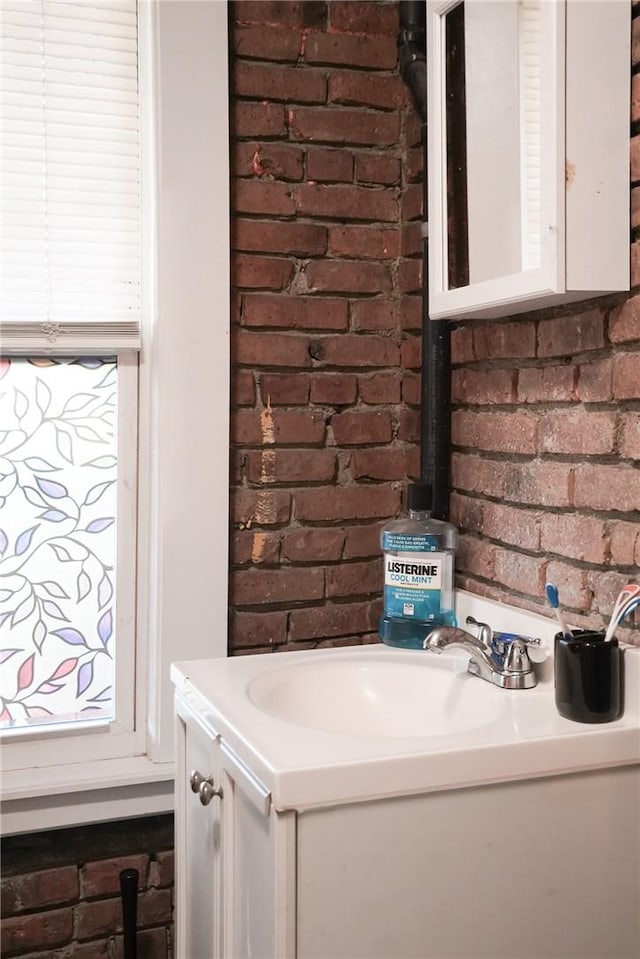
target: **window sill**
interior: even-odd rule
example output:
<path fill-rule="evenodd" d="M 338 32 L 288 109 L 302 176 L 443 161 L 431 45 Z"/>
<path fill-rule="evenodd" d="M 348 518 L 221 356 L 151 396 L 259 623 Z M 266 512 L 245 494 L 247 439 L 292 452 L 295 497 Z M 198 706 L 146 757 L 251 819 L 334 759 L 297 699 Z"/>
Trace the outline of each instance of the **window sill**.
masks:
<path fill-rule="evenodd" d="M 5 835 L 78 825 L 101 821 L 172 812 L 174 807 L 173 763 L 153 763 L 146 757 L 125 758 L 39 769 L 22 770 L 18 773 L 6 773 L 3 777 L 0 811 Z"/>

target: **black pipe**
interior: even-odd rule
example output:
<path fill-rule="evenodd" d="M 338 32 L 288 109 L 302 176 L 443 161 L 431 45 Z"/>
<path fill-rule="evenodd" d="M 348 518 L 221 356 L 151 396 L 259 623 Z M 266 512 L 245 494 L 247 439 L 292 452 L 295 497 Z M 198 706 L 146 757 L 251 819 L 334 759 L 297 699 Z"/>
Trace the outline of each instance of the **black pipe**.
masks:
<path fill-rule="evenodd" d="M 449 513 L 450 487 L 450 361 L 450 325 L 448 320 L 432 320 L 429 315 L 428 260 L 428 236 L 423 238 L 422 325 L 422 376 L 421 399 L 422 414 L 420 460 L 421 483 L 432 487 L 433 494 L 432 516 L 447 521 Z M 427 116 L 426 9 L 425 0 L 399 0 L 400 32 L 398 41 L 400 74 L 409 88 L 422 123 L 423 159 L 423 219 L 428 223 L 426 122 Z"/>
<path fill-rule="evenodd" d="M 137 955 L 137 900 L 139 873 L 137 869 L 126 869 L 121 871 L 119 876 L 120 882 L 123 923 L 123 951 L 124 959 L 136 959 Z"/>

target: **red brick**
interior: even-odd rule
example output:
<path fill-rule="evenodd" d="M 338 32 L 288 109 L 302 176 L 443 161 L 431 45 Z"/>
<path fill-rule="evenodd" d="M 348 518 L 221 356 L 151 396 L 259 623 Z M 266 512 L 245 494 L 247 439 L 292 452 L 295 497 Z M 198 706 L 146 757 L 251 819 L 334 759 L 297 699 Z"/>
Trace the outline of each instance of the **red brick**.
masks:
<path fill-rule="evenodd" d="M 351 305 L 351 326 L 353 331 L 394 331 L 398 329 L 399 325 L 400 306 L 398 301 L 385 298 L 356 299 Z"/>
<path fill-rule="evenodd" d="M 314 522 L 331 522 L 343 520 L 355 520 L 384 518 L 397 515 L 400 504 L 400 494 L 395 490 L 387 487 L 361 486 L 338 488 L 320 488 L 296 491 L 294 496 L 296 517 L 301 521 Z"/>
<path fill-rule="evenodd" d="M 631 225 L 632 229 L 637 229 L 640 224 L 640 187 L 634 187 L 631 191 Z"/>
<path fill-rule="evenodd" d="M 634 412 L 621 413 L 621 423 L 620 456 L 635 460 L 640 461 L 640 413 Z"/>
<path fill-rule="evenodd" d="M 233 611 L 232 620 L 234 643 L 238 648 L 266 647 L 279 645 L 285 643 L 287 638 L 287 613 L 283 611 L 243 612 Z"/>
<path fill-rule="evenodd" d="M 455 488 L 501 499 L 505 497 L 505 479 L 507 464 L 504 462 L 485 459 L 477 455 L 457 453 L 452 454 L 452 484 Z"/>
<path fill-rule="evenodd" d="M 310 384 L 309 375 L 298 372 L 288 374 L 267 374 L 260 377 L 260 390 L 263 403 L 276 406 L 303 405 L 307 404 L 309 400 Z"/>
<path fill-rule="evenodd" d="M 572 505 L 572 498 L 574 478 L 574 469 L 570 464 L 542 461 L 531 461 L 533 462 L 505 463 L 504 488 L 505 498 L 511 501 L 543 506 L 555 506 L 559 507 Z"/>
<path fill-rule="evenodd" d="M 384 404 L 398 404 L 401 399 L 401 382 L 396 372 L 384 374 L 377 373 L 369 376 L 359 377 L 358 384 L 359 397 L 363 403 L 371 405 Z"/>
<path fill-rule="evenodd" d="M 636 75 L 632 77 L 631 98 L 631 119 L 633 123 L 640 119 L 640 77 Z"/>
<path fill-rule="evenodd" d="M 282 546 L 282 556 L 291 562 L 324 562 L 340 560 L 345 540 L 345 530 L 340 528 L 321 529 L 317 528 L 301 528 L 289 530 L 284 536 Z"/>
<path fill-rule="evenodd" d="M 422 379 L 420 374 L 404 373 L 402 379 L 402 401 L 408 405 L 419 406 L 422 401 Z"/>
<path fill-rule="evenodd" d="M 3 956 L 37 950 L 41 954 L 45 950 L 70 942 L 73 932 L 73 909 L 67 908 L 31 914 L 27 916 L 7 917 L 3 919 L 1 931 L 2 951 Z"/>
<path fill-rule="evenodd" d="M 422 225 L 419 221 L 414 221 L 402 227 L 401 242 L 401 255 L 404 257 L 418 256 L 422 255 L 423 244 L 422 231 Z"/>
<path fill-rule="evenodd" d="M 450 498 L 450 521 L 458 528 L 460 532 L 464 531 L 481 532 L 483 529 L 483 518 L 485 505 L 485 501 L 453 492 Z"/>
<path fill-rule="evenodd" d="M 422 183 L 424 168 L 424 151 L 422 146 L 406 150 L 403 158 L 404 162 L 405 174 L 409 182 L 417 182 Z"/>
<path fill-rule="evenodd" d="M 13 913 L 61 904 L 77 899 L 79 894 L 78 874 L 75 865 L 38 871 L 2 880 L 2 912 L 4 917 Z"/>
<path fill-rule="evenodd" d="M 260 333 L 252 331 L 241 330 L 233 332 L 232 341 L 234 360 L 236 364 L 252 367 L 293 367 L 302 368 L 311 366 L 311 359 L 308 352 L 309 344 L 307 338 L 284 333 Z"/>
<path fill-rule="evenodd" d="M 231 401 L 231 406 L 251 406 L 255 405 L 256 395 L 255 382 L 253 373 L 249 371 L 239 370 L 234 370 L 232 378 Z"/>
<path fill-rule="evenodd" d="M 601 310 L 592 310 L 581 314 L 558 317 L 553 319 L 541 321 L 538 328 L 538 357 L 572 355 L 583 352 L 602 348 L 604 344 L 604 318 Z"/>
<path fill-rule="evenodd" d="M 459 537 L 458 549 L 456 557 L 456 565 L 458 570 L 473 570 L 474 574 L 484 578 L 493 580 L 495 576 L 495 561 L 496 547 L 492 544 L 467 535 L 463 535 Z"/>
<path fill-rule="evenodd" d="M 236 96 L 256 98 L 260 100 L 311 103 L 322 103 L 326 102 L 327 84 L 325 73 L 308 68 L 302 69 L 298 67 L 262 64 L 254 62 L 235 60 L 232 71 L 233 92 Z M 234 102 L 231 113 L 236 113 L 240 103 Z"/>
<path fill-rule="evenodd" d="M 95 900 L 88 902 L 81 902 L 75 909 L 76 927 L 76 937 L 80 940 L 93 938 L 99 936 L 112 935 L 122 929 L 122 919 L 121 904 L 119 898 L 114 898 Z"/>
<path fill-rule="evenodd" d="M 634 240 L 631 245 L 630 254 L 630 283 L 631 287 L 637 287 L 640 283 L 640 243 L 636 240 Z"/>
<path fill-rule="evenodd" d="M 401 303 L 401 319 L 402 330 L 409 331 L 421 332 L 423 327 L 422 302 L 422 297 L 403 295 Z"/>
<path fill-rule="evenodd" d="M 637 66 L 640 61 L 640 20 L 635 17 L 632 21 L 632 65 Z"/>
<path fill-rule="evenodd" d="M 607 540 L 604 522 L 598 519 L 577 514 L 562 514 L 546 513 L 541 516 L 541 549 L 546 553 L 555 553 L 570 558 L 591 563 L 604 564 L 607 551 Z"/>
<path fill-rule="evenodd" d="M 624 343 L 640 339 L 640 295 L 629 298 L 624 304 L 613 311 L 609 320 L 609 338 L 612 343 Z"/>
<path fill-rule="evenodd" d="M 342 563 L 335 567 L 326 568 L 326 595 L 331 598 L 364 596 L 381 590 L 383 582 L 382 563 L 380 558 L 370 562 Z"/>
<path fill-rule="evenodd" d="M 392 429 L 389 413 L 380 411 L 363 412 L 357 411 L 346 411 L 332 416 L 330 422 L 336 444 L 342 446 L 347 445 L 380 444 L 390 443 L 392 437 Z"/>
<path fill-rule="evenodd" d="M 598 510 L 628 512 L 638 510 L 640 503 L 640 471 L 624 464 L 610 465 L 594 465 L 583 462 L 576 470 L 575 493 L 575 507 L 580 508 L 588 508 Z"/>
<path fill-rule="evenodd" d="M 408 221 L 421 218 L 423 209 L 423 189 L 421 185 L 417 184 L 411 184 L 404 189 L 401 199 L 401 218 L 403 223 L 407 223 Z"/>
<path fill-rule="evenodd" d="M 261 526 L 280 525 L 289 521 L 291 508 L 291 492 L 283 490 L 255 490 L 235 489 L 232 499 L 232 522 L 242 528 L 250 528 L 255 525 Z"/>
<path fill-rule="evenodd" d="M 399 252 L 399 243 L 400 235 L 398 230 L 385 229 L 369 226 L 336 226 L 329 229 L 329 251 L 331 255 L 337 256 L 358 257 L 364 259 L 374 259 L 381 260 L 398 258 Z"/>
<path fill-rule="evenodd" d="M 635 183 L 640 180 L 640 134 L 632 137 L 630 144 L 630 161 L 631 181 Z"/>
<path fill-rule="evenodd" d="M 466 327 L 459 327 L 451 330 L 450 343 L 451 341 L 451 360 L 452 364 L 462 364 L 472 362 L 476 359 L 474 350 L 473 329 Z"/>
<path fill-rule="evenodd" d="M 346 330 L 348 326 L 349 303 L 344 299 L 324 297 L 320 298 L 289 295 L 254 294 L 244 296 L 241 323 L 246 326 L 280 328 L 295 330 L 308 329 Z"/>
<path fill-rule="evenodd" d="M 388 154 L 366 152 L 368 153 L 355 153 L 355 172 L 356 180 L 362 183 L 368 183 L 394 186 L 400 184 L 401 174 L 400 158 Z"/>
<path fill-rule="evenodd" d="M 357 395 L 357 377 L 352 374 L 328 373 L 315 373 L 311 378 L 310 398 L 312 403 L 335 405 L 347 405 L 355 402 Z"/>
<path fill-rule="evenodd" d="M 160 923 L 171 924 L 172 920 L 172 889 L 149 889 L 142 892 L 138 901 L 138 921 L 141 926 L 152 926 Z"/>
<path fill-rule="evenodd" d="M 284 108 L 281 104 L 262 102 L 236 101 L 231 112 L 231 127 L 233 135 L 237 137 L 283 137 L 286 131 L 286 124 Z"/>
<path fill-rule="evenodd" d="M 233 31 L 233 43 L 235 56 L 277 61 L 294 62 L 298 59 L 301 45 L 301 36 L 299 32 L 292 29 L 269 26 L 261 22 L 258 26 L 236 27 Z"/>
<path fill-rule="evenodd" d="M 466 411 L 454 411 L 452 415 L 452 442 L 456 445 L 480 449 L 522 454 L 535 453 L 537 449 L 538 420 L 536 416 L 521 412 L 509 413 L 494 412 L 490 413 L 477 413 Z"/>
<path fill-rule="evenodd" d="M 232 8 L 234 19 L 238 22 L 250 23 L 255 22 L 262 24 L 267 23 L 305 27 L 325 27 L 327 23 L 327 4 L 322 0 L 304 0 L 300 3 L 295 0 L 235 0 Z"/>
<path fill-rule="evenodd" d="M 255 142 L 235 142 L 232 147 L 232 168 L 235 175 L 239 177 L 255 176 L 259 178 L 263 177 L 278 180 L 289 180 L 294 181 L 302 179 L 304 152 L 300 147 L 271 142 L 261 143 Z"/>
<path fill-rule="evenodd" d="M 360 635 L 377 629 L 378 616 L 375 604 L 368 602 L 359 603 L 342 603 L 315 608 L 292 610 L 290 616 L 290 628 L 292 641 L 324 639 L 330 637 Z"/>
<path fill-rule="evenodd" d="M 327 227 L 316 224 L 293 222 L 249 220 L 236 218 L 232 224 L 232 248 L 238 250 L 301 255 L 302 256 L 325 254 L 327 248 Z"/>
<path fill-rule="evenodd" d="M 418 443 L 420 439 L 421 419 L 419 411 L 413 410 L 401 410 L 399 418 L 398 429 L 398 440 L 410 443 Z"/>
<path fill-rule="evenodd" d="M 395 68 L 397 59 L 396 37 L 354 36 L 332 33 L 320 33 L 312 32 L 307 37 L 304 54 L 307 63 L 336 64 L 357 67 L 367 67 L 378 70 L 389 70 Z"/>
<path fill-rule="evenodd" d="M 536 596 L 541 596 L 544 590 L 546 563 L 543 558 L 529 556 L 525 554 L 504 549 L 496 549 L 494 559 L 494 577 L 496 581 L 516 591 Z"/>
<path fill-rule="evenodd" d="M 401 363 L 403 369 L 421 369 L 422 363 L 422 342 L 421 337 L 415 336 L 409 336 L 403 340 L 401 348 Z"/>
<path fill-rule="evenodd" d="M 540 514 L 536 511 L 507 506 L 496 503 L 488 502 L 484 504 L 483 517 L 483 523 L 480 531 L 486 536 L 528 550 L 538 550 L 540 546 Z"/>
<path fill-rule="evenodd" d="M 557 402 L 575 399 L 575 383 L 577 367 L 571 366 L 556 366 L 541 368 L 522 368 L 517 375 L 517 401 L 524 403 L 538 403 Z"/>
<path fill-rule="evenodd" d="M 278 562 L 280 557 L 280 532 L 270 532 L 262 530 L 237 530 L 233 532 L 232 543 L 232 560 L 234 565 L 259 564 L 265 564 L 272 565 Z"/>
<path fill-rule="evenodd" d="M 513 402 L 515 371 L 501 369 L 487 370 L 472 370 L 460 368 L 452 371 L 452 399 L 454 403 L 482 405 Z"/>
<path fill-rule="evenodd" d="M 352 152 L 342 149 L 333 149 L 317 147 L 310 147 L 307 151 L 307 177 L 311 180 L 330 182 L 353 182 L 354 158 Z"/>
<path fill-rule="evenodd" d="M 640 524 L 616 521 L 611 524 L 610 539 L 610 545 L 611 563 L 617 566 L 640 566 Z"/>
<path fill-rule="evenodd" d="M 397 367 L 399 358 L 399 352 L 397 344 L 385 337 L 377 337 L 373 335 L 352 335 L 346 334 L 341 336 L 326 336 L 312 341 L 311 352 L 314 359 L 325 364 L 344 367 Z"/>
<path fill-rule="evenodd" d="M 381 109 L 396 110 L 405 102 L 406 96 L 403 84 L 399 76 L 387 76 L 356 71 L 333 71 L 329 77 L 329 101 L 334 103 L 352 105 L 362 105 Z"/>
<path fill-rule="evenodd" d="M 302 184 L 293 188 L 293 196 L 295 207 L 300 215 L 314 217 L 345 220 L 387 222 L 395 222 L 399 216 L 395 191 L 354 186 Z"/>
<path fill-rule="evenodd" d="M 232 181 L 231 188 L 231 205 L 234 212 L 264 215 L 286 216 L 295 214 L 296 206 L 291 193 L 293 188 L 284 183 L 265 180 L 255 180 L 237 179 Z"/>
<path fill-rule="evenodd" d="M 325 440 L 325 416 L 319 412 L 307 410 L 273 410 L 269 428 L 265 429 L 264 421 L 259 410 L 238 410 L 231 416 L 231 441 L 244 445 L 262 446 L 268 444 L 294 445 L 298 444 L 309 445 L 319 445 Z"/>
<path fill-rule="evenodd" d="M 276 570 L 269 570 L 257 568 L 232 571 L 230 578 L 230 594 L 232 606 L 266 606 L 277 603 L 306 602 L 321 599 L 324 594 L 324 571 L 320 568 L 309 568 L 284 567 Z"/>
<path fill-rule="evenodd" d="M 579 406 L 569 409 L 549 412 L 540 417 L 540 450 L 547 453 L 590 454 L 605 454 L 613 452 L 615 438 L 616 416 L 614 412 L 590 412 Z"/>
<path fill-rule="evenodd" d="M 390 290 L 392 285 L 389 267 L 379 263 L 370 263 L 364 264 L 359 260 L 338 260 L 322 259 L 309 262 L 304 274 L 306 280 L 307 290 L 317 292 L 363 294 Z"/>
<path fill-rule="evenodd" d="M 346 529 L 346 540 L 344 550 L 344 559 L 350 559 L 362 558 L 372 556 L 377 556 L 381 554 L 380 537 L 383 523 L 377 523 L 360 526 L 348 526 Z"/>
<path fill-rule="evenodd" d="M 370 449 L 354 451 L 351 461 L 351 472 L 354 479 L 359 480 L 388 481 L 399 481 L 404 479 L 406 475 L 406 458 L 404 453 L 401 449 L 385 447 L 384 449 Z"/>
<path fill-rule="evenodd" d="M 244 254 L 236 254 L 232 257 L 231 278 L 232 284 L 239 288 L 281 290 L 286 288 L 291 280 L 294 272 L 294 264 L 291 260 L 279 257 L 266 257 Z"/>
<path fill-rule="evenodd" d="M 576 396 L 584 403 L 603 402 L 610 401 L 613 397 L 612 374 L 612 359 L 608 358 L 578 365 L 577 372 Z"/>
<path fill-rule="evenodd" d="M 316 142 L 373 146 L 391 146 L 397 143 L 399 134 L 399 119 L 396 113 L 343 108 L 319 107 L 294 107 L 289 112 L 289 126 L 293 139 Z M 261 135 L 257 132 L 247 132 L 247 136 Z"/>
<path fill-rule="evenodd" d="M 640 352 L 634 353 L 618 353 L 612 357 L 612 379 L 613 395 L 614 399 L 640 399 Z"/>
<path fill-rule="evenodd" d="M 275 483 L 325 482 L 330 483 L 335 479 L 336 465 L 336 454 L 334 450 L 316 450 L 297 449 L 293 450 L 271 450 L 267 452 L 252 452 L 248 454 L 247 475 L 250 483 L 270 482 Z M 265 470 L 264 455 L 270 455 L 269 470 Z"/>
<path fill-rule="evenodd" d="M 479 360 L 486 359 L 513 358 L 533 358 L 536 354 L 536 331 L 534 323 L 526 321 L 524 322 L 503 323 L 479 326 L 473 330 L 473 341 L 475 358 Z"/>
<path fill-rule="evenodd" d="M 136 869 L 139 873 L 139 887 L 144 888 L 147 883 L 149 860 L 148 854 L 87 862 L 81 869 L 82 887 L 84 896 L 88 898 L 109 895 L 120 894 L 120 872 L 125 869 Z"/>
<path fill-rule="evenodd" d="M 389 36 L 395 36 L 399 30 L 398 17 L 398 10 L 395 3 L 373 3 L 360 0 L 332 0 L 330 7 L 331 31 L 361 34 L 368 36 L 376 35 Z"/>
<path fill-rule="evenodd" d="M 422 288 L 422 259 L 403 259 L 399 261 L 398 272 L 398 286 L 402 293 L 419 293 Z"/>

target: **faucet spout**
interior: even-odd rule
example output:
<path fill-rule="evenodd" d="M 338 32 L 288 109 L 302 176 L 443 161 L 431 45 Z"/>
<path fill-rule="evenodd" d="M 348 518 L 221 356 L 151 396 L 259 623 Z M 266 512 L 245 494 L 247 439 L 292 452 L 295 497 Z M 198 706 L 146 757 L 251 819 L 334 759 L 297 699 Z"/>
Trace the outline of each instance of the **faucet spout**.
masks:
<path fill-rule="evenodd" d="M 502 688 L 513 689 L 531 688 L 536 685 L 536 677 L 527 654 L 526 644 L 518 639 L 514 639 L 505 652 L 500 652 L 492 645 L 487 645 L 483 640 L 457 627 L 442 626 L 437 627 L 428 634 L 423 643 L 423 649 L 439 653 L 448 648 L 460 648 L 468 652 L 471 656 L 468 666 L 468 672 Z"/>

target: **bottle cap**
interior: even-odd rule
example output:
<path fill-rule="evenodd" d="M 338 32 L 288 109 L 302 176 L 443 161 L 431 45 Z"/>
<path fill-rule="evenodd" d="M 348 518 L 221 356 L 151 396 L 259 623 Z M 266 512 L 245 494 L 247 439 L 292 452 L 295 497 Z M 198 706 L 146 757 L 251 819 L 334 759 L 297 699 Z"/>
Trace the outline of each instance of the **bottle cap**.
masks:
<path fill-rule="evenodd" d="M 409 511 L 430 511 L 433 504 L 433 488 L 431 484 L 410 484 L 407 490 L 407 503 Z"/>

